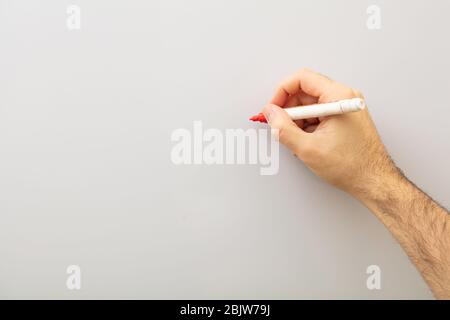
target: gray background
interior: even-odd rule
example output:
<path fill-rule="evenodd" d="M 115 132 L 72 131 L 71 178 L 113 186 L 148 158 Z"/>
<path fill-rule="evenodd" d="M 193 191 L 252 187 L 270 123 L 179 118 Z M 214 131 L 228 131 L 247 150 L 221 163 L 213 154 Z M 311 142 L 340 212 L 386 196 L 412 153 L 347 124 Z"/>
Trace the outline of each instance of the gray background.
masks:
<path fill-rule="evenodd" d="M 394 239 L 368 210 L 347 195 L 323 183 L 283 148 L 279 175 L 259 176 L 259 166 L 174 166 L 170 159 L 172 131 L 179 128 L 191 129 L 193 120 L 202 120 L 205 127 L 218 129 L 262 127 L 246 120 L 267 102 L 278 82 L 301 67 L 310 67 L 364 92 L 381 135 L 396 162 L 410 178 L 445 206 L 450 206 L 448 161 L 450 47 L 448 40 L 450 1 L 353 1 L 170 0 L 148 1 L 74 0 L 2 1 L 1 5 L 0 40 L 0 298 L 270 298 L 432 298 L 430 292 Z M 82 267 L 82 290 L 70 292 L 66 287 L 66 268 L 73 263 Z M 373 3 L 382 8 L 382 30 L 372 32 L 366 28 L 366 8 Z M 71 3 L 82 8 L 82 26 L 80 31 L 66 30 L 66 7 Z M 382 269 L 382 291 L 369 291 L 366 287 L 366 268 L 373 263 Z"/>

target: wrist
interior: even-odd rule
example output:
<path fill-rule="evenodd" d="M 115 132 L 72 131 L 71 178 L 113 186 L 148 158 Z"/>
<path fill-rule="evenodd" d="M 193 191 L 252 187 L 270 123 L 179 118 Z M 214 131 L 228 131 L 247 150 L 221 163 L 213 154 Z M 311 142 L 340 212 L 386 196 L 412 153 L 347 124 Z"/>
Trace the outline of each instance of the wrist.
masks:
<path fill-rule="evenodd" d="M 390 167 L 374 174 L 369 175 L 360 182 L 362 182 L 351 194 L 374 213 L 378 216 L 383 215 L 394 217 L 398 215 L 397 206 L 400 199 L 403 200 L 412 194 L 415 188 L 411 183 L 393 163 Z"/>

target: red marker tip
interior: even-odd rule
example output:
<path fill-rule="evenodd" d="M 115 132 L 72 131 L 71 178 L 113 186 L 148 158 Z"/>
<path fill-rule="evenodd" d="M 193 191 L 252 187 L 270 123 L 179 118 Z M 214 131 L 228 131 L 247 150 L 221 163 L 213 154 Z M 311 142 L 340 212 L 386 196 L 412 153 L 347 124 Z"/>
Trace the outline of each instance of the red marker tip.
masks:
<path fill-rule="evenodd" d="M 267 121 L 264 115 L 264 114 L 261 113 L 257 115 L 250 118 L 250 120 L 256 122 L 267 123 Z"/>

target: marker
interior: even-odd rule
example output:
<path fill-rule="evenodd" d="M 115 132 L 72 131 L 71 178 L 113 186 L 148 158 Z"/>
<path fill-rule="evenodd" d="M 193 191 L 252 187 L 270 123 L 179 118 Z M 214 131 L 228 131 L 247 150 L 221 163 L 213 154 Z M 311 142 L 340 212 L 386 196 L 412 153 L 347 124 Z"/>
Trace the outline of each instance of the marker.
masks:
<path fill-rule="evenodd" d="M 347 113 L 356 112 L 365 109 L 365 103 L 363 99 L 358 98 L 354 98 L 330 103 L 318 104 L 305 106 L 293 107 L 286 108 L 284 109 L 288 114 L 292 120 L 297 120 L 314 118 Z M 257 115 L 250 118 L 251 121 L 267 123 L 267 121 L 263 113 Z"/>

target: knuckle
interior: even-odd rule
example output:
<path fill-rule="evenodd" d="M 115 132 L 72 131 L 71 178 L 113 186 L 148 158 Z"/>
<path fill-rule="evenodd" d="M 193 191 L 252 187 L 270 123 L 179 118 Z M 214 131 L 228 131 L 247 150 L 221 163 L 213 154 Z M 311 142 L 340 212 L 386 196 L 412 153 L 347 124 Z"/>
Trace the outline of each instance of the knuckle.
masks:
<path fill-rule="evenodd" d="M 285 125 L 283 120 L 276 118 L 270 120 L 270 125 L 271 127 L 280 131 L 284 131 L 284 129 Z"/>
<path fill-rule="evenodd" d="M 363 92 L 358 91 L 360 90 L 353 89 L 353 94 L 354 96 L 359 98 L 364 99 L 364 97 L 362 93 Z"/>
<path fill-rule="evenodd" d="M 298 134 L 296 134 L 295 129 L 292 125 L 288 125 L 281 127 L 278 131 L 278 137 L 279 141 L 290 149 L 295 152 L 298 148 L 300 138 Z"/>
<path fill-rule="evenodd" d="M 285 125 L 280 125 L 282 126 L 277 127 L 278 131 L 278 137 L 280 142 L 285 143 L 289 143 L 290 132 L 289 131 L 289 127 Z"/>
<path fill-rule="evenodd" d="M 354 97 L 354 90 L 340 83 L 335 81 L 331 81 L 329 86 L 328 87 L 325 92 L 326 96 L 333 97 L 347 98 L 351 98 Z"/>
<path fill-rule="evenodd" d="M 300 77 L 305 75 L 313 73 L 313 71 L 311 69 L 304 67 L 299 70 L 298 71 L 294 76 L 300 76 Z"/>
<path fill-rule="evenodd" d="M 350 88 L 346 87 L 344 87 L 342 92 L 345 97 L 352 98 L 354 97 L 354 90 Z"/>

